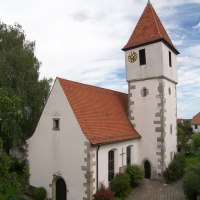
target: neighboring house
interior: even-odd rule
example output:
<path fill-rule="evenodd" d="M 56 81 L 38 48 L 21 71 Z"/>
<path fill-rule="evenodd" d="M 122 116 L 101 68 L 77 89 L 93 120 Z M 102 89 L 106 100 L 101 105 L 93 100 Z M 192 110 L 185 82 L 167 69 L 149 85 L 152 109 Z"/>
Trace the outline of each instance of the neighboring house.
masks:
<path fill-rule="evenodd" d="M 199 113 L 195 115 L 192 119 L 190 123 L 193 130 L 193 132 L 200 132 L 200 111 Z"/>
<path fill-rule="evenodd" d="M 177 74 L 176 61 L 178 52 L 171 41 L 161 22 L 149 1 L 137 25 L 128 42 L 123 49 L 125 53 L 126 72 L 126 76 L 128 84 L 128 94 L 123 93 L 75 82 L 59 78 L 56 79 L 53 87 L 34 134 L 28 141 L 28 157 L 30 169 L 30 185 L 37 187 L 42 186 L 46 188 L 48 197 L 54 200 L 91 200 L 101 181 L 108 187 L 109 181 L 113 179 L 116 173 L 123 172 L 128 164 L 138 164 L 144 167 L 146 178 L 158 179 L 162 178 L 162 173 L 166 168 L 173 157 L 177 150 L 176 111 L 176 94 Z"/>
<path fill-rule="evenodd" d="M 184 119 L 181 118 L 177 118 L 177 124 L 183 124 L 184 123 Z"/>

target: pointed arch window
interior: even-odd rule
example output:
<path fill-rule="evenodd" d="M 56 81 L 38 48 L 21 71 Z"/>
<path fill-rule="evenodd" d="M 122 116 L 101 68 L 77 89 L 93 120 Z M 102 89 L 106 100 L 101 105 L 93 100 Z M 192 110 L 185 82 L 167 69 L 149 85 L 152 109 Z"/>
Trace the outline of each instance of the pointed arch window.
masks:
<path fill-rule="evenodd" d="M 112 150 L 108 152 L 108 181 L 111 181 L 114 177 L 114 167 L 115 169 L 114 162 L 115 164 L 114 155 L 114 150 Z"/>

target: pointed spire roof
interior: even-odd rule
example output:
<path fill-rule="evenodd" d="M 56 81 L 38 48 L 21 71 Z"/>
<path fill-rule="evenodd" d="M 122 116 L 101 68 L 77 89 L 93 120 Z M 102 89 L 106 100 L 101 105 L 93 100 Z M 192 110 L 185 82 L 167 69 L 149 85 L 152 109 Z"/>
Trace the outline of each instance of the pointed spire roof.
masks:
<path fill-rule="evenodd" d="M 149 0 L 147 4 L 147 5 L 143 12 L 142 16 L 140 18 L 128 42 L 123 48 L 124 51 L 130 49 L 134 48 L 148 44 L 160 41 L 162 41 L 177 54 L 180 54 L 174 46 L 159 18 Z"/>

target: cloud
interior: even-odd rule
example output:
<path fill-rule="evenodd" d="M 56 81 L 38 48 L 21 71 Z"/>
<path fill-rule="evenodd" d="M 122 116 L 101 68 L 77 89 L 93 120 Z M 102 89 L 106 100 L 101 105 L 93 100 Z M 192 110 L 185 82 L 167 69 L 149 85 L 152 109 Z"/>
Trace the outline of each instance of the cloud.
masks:
<path fill-rule="evenodd" d="M 198 53 L 200 46 L 196 45 L 198 46 L 191 47 L 184 49 L 183 54 L 185 54 L 188 56 L 182 56 L 178 58 L 178 64 L 179 68 L 178 73 L 179 81 L 177 89 L 178 93 L 177 92 L 178 102 L 178 116 L 180 117 L 184 116 L 186 118 L 192 118 L 196 113 L 200 111 L 199 101 L 200 97 L 200 75 L 199 77 L 200 71 L 200 58 L 199 60 L 200 55 Z"/>
<path fill-rule="evenodd" d="M 200 22 L 195 26 L 193 26 L 193 28 L 198 30 L 200 33 Z"/>
<path fill-rule="evenodd" d="M 81 22 L 85 21 L 89 19 L 90 19 L 89 12 L 88 10 L 84 10 L 80 11 L 76 13 L 73 14 L 72 17 L 74 20 Z"/>
<path fill-rule="evenodd" d="M 40 77 L 54 77 L 59 76 L 65 78 L 100 86 L 120 91 L 127 92 L 127 85 L 125 79 L 125 70 L 124 53 L 120 50 L 126 43 L 130 36 L 148 0 L 126 0 L 122 1 L 118 0 L 101 1 L 97 0 L 42 0 L 22 0 L 18 1 L 6 0 L 0 0 L 0 6 L 1 20 L 9 24 L 13 24 L 18 21 L 23 27 L 28 39 L 36 41 L 36 56 L 42 62 L 42 66 L 40 70 Z M 197 104 L 198 92 L 200 94 L 197 74 L 199 74 L 199 57 L 200 47 L 196 44 L 200 43 L 199 35 L 197 35 L 199 16 L 200 0 L 158 0 L 150 0 L 162 21 L 174 43 L 178 48 L 181 53 L 178 59 L 179 73 L 178 98 L 178 113 L 180 117 L 191 117 L 195 111 L 200 110 L 199 103 Z M 188 108 L 193 111 L 188 113 Z"/>

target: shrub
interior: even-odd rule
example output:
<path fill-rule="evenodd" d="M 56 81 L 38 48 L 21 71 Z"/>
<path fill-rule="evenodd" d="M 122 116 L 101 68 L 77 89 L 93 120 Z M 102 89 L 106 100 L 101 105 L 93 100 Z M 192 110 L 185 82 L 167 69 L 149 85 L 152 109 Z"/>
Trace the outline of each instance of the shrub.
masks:
<path fill-rule="evenodd" d="M 130 177 L 130 181 L 131 187 L 136 186 L 138 186 L 140 182 L 141 182 L 144 177 L 144 170 L 140 167 L 137 165 L 129 165 L 126 170 L 126 172 L 129 176 Z"/>
<path fill-rule="evenodd" d="M 166 169 L 163 174 L 164 180 L 165 178 L 166 183 L 170 183 L 179 179 L 183 176 L 184 172 L 185 164 L 185 156 L 183 154 L 179 153 L 177 154 L 175 154 L 174 158 L 167 168 Z"/>
<path fill-rule="evenodd" d="M 12 165 L 10 169 L 11 172 L 14 172 L 18 174 L 19 175 L 23 174 L 23 170 L 25 166 L 25 161 L 24 160 L 22 161 L 19 160 L 15 158 L 14 157 Z"/>
<path fill-rule="evenodd" d="M 186 195 L 189 200 L 196 200 L 198 195 L 200 195 L 200 163 L 196 166 L 195 166 L 186 172 L 185 177 L 184 175 L 183 185 L 184 191 Z"/>
<path fill-rule="evenodd" d="M 114 194 L 110 189 L 105 187 L 102 182 L 100 186 L 100 187 L 96 192 L 94 195 L 94 200 L 114 200 Z"/>
<path fill-rule="evenodd" d="M 47 193 L 45 188 L 41 187 L 38 188 L 37 187 L 33 193 L 33 196 L 35 200 L 44 200 L 46 197 Z"/>
<path fill-rule="evenodd" d="M 200 133 L 197 133 L 192 136 L 193 145 L 193 149 L 195 153 L 199 153 L 198 152 L 200 149 Z"/>
<path fill-rule="evenodd" d="M 114 179 L 110 182 L 110 186 L 111 190 L 115 193 L 115 196 L 121 198 L 125 198 L 131 191 L 130 182 L 130 178 L 128 174 L 124 173 L 120 173 L 116 175 Z"/>

